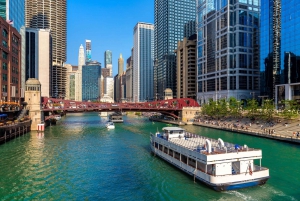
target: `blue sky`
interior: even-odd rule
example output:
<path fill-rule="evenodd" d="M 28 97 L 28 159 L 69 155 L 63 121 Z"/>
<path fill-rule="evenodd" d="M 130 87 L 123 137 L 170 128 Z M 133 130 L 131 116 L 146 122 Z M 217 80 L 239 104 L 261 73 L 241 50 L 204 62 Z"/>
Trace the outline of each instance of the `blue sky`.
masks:
<path fill-rule="evenodd" d="M 67 0 L 67 63 L 74 65 L 78 65 L 78 53 L 80 44 L 84 44 L 86 39 L 91 40 L 92 42 L 92 59 L 101 62 L 104 66 L 104 54 L 105 50 L 111 50 L 113 54 L 113 75 L 117 75 L 118 63 L 118 58 L 121 52 L 124 59 L 124 70 L 126 66 L 126 59 L 130 56 L 133 43 L 133 29 L 137 22 L 141 22 L 154 23 L 154 0 L 88 0 L 90 1 L 82 0 Z"/>

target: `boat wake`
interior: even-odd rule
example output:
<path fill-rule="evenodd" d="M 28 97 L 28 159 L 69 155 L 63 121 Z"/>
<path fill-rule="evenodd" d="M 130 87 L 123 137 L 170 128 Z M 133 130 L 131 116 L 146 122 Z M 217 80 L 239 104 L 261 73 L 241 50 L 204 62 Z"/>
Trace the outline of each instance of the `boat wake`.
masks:
<path fill-rule="evenodd" d="M 297 201 L 297 199 L 292 196 L 284 194 L 283 192 L 269 185 L 264 185 L 266 186 L 261 186 L 253 191 L 251 190 L 253 189 L 248 189 L 244 192 L 238 191 L 227 191 L 223 193 L 227 194 L 232 195 L 236 197 L 239 200 L 255 201 L 264 200 L 269 200 L 278 199 L 279 196 L 280 198 L 280 200 L 286 200 Z M 255 197 L 254 197 L 251 195 L 255 195 Z"/>

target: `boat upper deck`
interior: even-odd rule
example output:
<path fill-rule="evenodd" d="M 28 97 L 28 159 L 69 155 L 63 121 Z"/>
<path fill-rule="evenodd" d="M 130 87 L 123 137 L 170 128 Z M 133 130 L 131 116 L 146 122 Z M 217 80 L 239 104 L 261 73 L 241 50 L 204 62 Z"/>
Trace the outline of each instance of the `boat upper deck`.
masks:
<path fill-rule="evenodd" d="M 182 128 L 176 127 L 165 127 L 164 129 L 163 127 L 164 134 L 156 133 L 157 137 L 161 138 L 179 146 L 191 151 L 199 152 L 199 153 L 207 155 L 226 154 L 232 153 L 243 152 L 261 151 L 262 150 L 251 148 L 250 149 L 247 145 L 239 146 L 241 145 L 225 142 L 223 142 L 223 140 L 219 138 L 218 140 L 195 134 L 187 132 Z"/>

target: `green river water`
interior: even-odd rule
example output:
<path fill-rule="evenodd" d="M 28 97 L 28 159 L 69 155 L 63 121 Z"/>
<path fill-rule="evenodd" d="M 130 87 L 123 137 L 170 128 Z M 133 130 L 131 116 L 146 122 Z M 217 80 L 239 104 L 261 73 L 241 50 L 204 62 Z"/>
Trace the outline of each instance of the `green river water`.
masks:
<path fill-rule="evenodd" d="M 47 127 L 43 135 L 32 132 L 1 145 L 0 150 L 1 159 L 0 168 L 0 200 L 176 200 L 180 201 L 185 200 L 278 200 L 300 200 L 300 145 L 293 144 L 245 135 L 194 126 L 190 125 L 185 127 L 189 132 L 196 133 L 213 138 L 221 138 L 225 141 L 242 145 L 246 144 L 250 147 L 262 149 L 263 153 L 262 165 L 270 169 L 270 178 L 266 185 L 233 191 L 223 192 L 217 192 L 207 187 L 200 182 L 194 183 L 193 178 L 159 158 L 152 155 L 150 151 L 149 137 L 150 132 L 155 133 L 157 129 L 161 130 L 166 124 L 157 122 L 153 123 L 146 118 L 133 116 L 124 117 L 124 123 L 115 124 L 115 130 L 106 130 L 105 125 L 107 118 L 99 117 L 97 113 L 87 113 L 83 114 L 69 114 L 65 117 L 55 126 Z"/>

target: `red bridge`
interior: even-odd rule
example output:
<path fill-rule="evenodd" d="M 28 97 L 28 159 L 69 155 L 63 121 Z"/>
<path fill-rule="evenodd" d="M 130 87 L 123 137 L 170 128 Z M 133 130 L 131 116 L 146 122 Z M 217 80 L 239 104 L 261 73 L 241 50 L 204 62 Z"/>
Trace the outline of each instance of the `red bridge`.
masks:
<path fill-rule="evenodd" d="M 87 112 L 92 111 L 103 112 L 116 111 L 125 112 L 129 111 L 136 112 L 157 112 L 170 116 L 177 118 L 180 111 L 181 112 L 183 107 L 199 107 L 199 104 L 193 99 L 188 98 L 174 99 L 156 101 L 150 102 L 134 103 L 130 102 L 122 103 L 109 103 L 87 102 L 82 102 L 66 100 L 49 98 L 43 97 L 42 100 L 42 110 L 45 112 L 53 112 L 51 113 L 60 112 L 65 112 L 63 113 L 72 112 Z"/>

